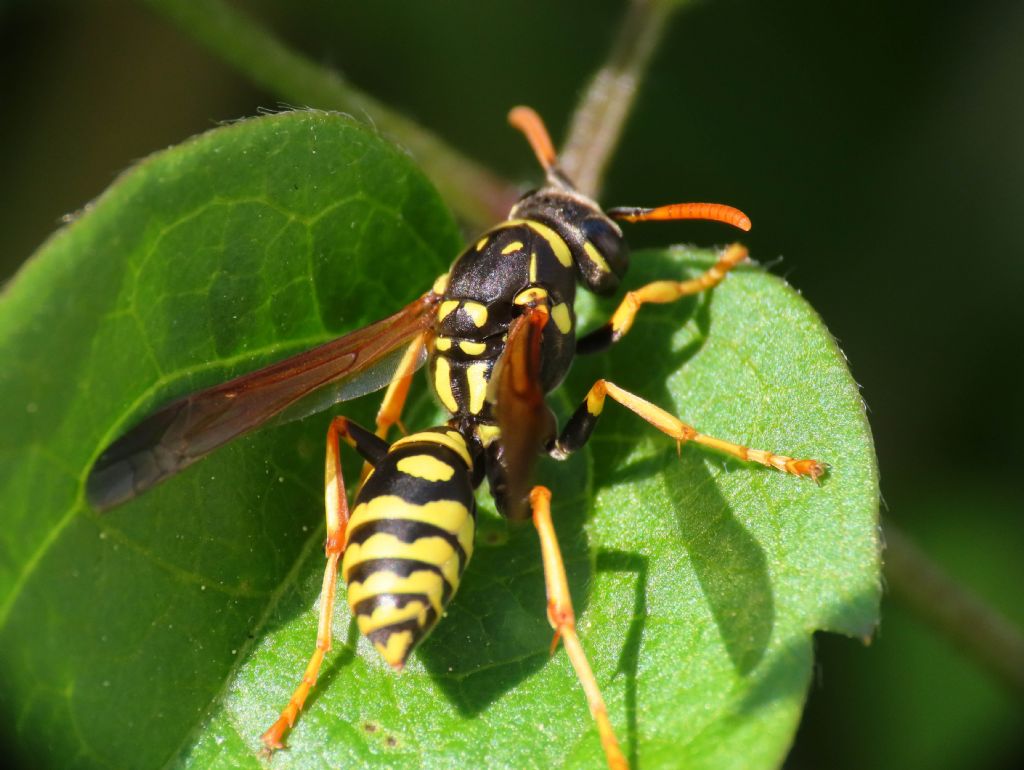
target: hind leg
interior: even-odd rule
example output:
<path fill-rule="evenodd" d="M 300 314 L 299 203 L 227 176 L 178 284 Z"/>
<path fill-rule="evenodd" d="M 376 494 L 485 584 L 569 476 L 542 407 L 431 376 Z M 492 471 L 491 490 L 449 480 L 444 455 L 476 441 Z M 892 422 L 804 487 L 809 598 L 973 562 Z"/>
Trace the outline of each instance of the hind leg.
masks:
<path fill-rule="evenodd" d="M 343 439 L 355 448 L 372 464 L 387 451 L 387 443 L 343 417 L 335 417 L 327 431 L 325 471 L 326 542 L 325 546 L 326 564 L 321 592 L 321 601 L 316 646 L 298 686 L 277 721 L 260 737 L 268 753 L 284 747 L 283 737 L 290 730 L 316 681 L 325 655 L 331 646 L 331 624 L 336 593 L 338 562 L 344 551 L 346 527 L 349 517 L 347 498 L 340 460 L 339 441 Z"/>
<path fill-rule="evenodd" d="M 550 507 L 551 492 L 545 487 L 536 485 L 530 493 L 530 501 L 534 524 L 540 540 L 548 602 L 547 615 L 555 633 L 552 645 L 552 654 L 561 639 L 584 691 L 590 711 L 598 727 L 601 742 L 610 770 L 628 770 L 628 764 L 620 748 L 609 719 L 606 706 L 576 631 L 576 622 L 563 561 L 551 518 Z"/>

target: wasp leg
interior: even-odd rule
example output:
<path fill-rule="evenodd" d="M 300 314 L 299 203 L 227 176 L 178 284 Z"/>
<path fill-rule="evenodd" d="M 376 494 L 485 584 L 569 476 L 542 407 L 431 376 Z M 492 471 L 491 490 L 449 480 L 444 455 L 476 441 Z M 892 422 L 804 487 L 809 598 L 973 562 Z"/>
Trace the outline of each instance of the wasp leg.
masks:
<path fill-rule="evenodd" d="M 403 434 L 407 432 L 401 421 L 401 415 L 405 405 L 412 378 L 422 361 L 424 353 L 428 345 L 432 344 L 432 336 L 429 331 L 425 331 L 412 340 L 406 349 L 390 381 L 376 416 L 376 435 L 385 441 L 392 425 L 398 425 Z M 448 273 L 437 277 L 430 293 L 439 299 L 446 289 L 448 281 Z M 372 466 L 368 462 L 362 469 L 361 481 L 364 481 Z"/>
<path fill-rule="evenodd" d="M 407 348 L 389 384 L 376 417 L 376 435 L 385 440 L 391 426 L 397 424 L 402 433 L 407 433 L 401 422 L 401 417 L 413 376 L 417 369 L 428 341 L 428 333 L 424 332 L 415 338 Z"/>
<path fill-rule="evenodd" d="M 653 282 L 627 293 L 607 323 L 578 340 L 576 352 L 582 354 L 601 352 L 622 338 L 630 329 L 641 306 L 649 303 L 658 304 L 671 303 L 683 297 L 699 293 L 718 285 L 730 270 L 747 259 L 748 250 L 740 244 L 733 244 L 727 248 L 717 262 L 708 270 L 696 278 L 686 281 L 665 280 Z"/>
<path fill-rule="evenodd" d="M 555 632 L 551 648 L 553 654 L 560 638 L 584 690 L 590 711 L 598 727 L 601 742 L 609 767 L 613 770 L 628 770 L 628 765 L 612 729 L 603 698 L 576 631 L 576 622 L 563 561 L 551 517 L 550 508 L 551 493 L 545 486 L 535 486 L 529 494 L 533 521 L 540 540 L 548 603 L 547 608 L 548 619 Z"/>
<path fill-rule="evenodd" d="M 331 622 L 335 600 L 338 564 L 345 547 L 345 535 L 349 512 L 339 453 L 339 441 L 343 439 L 363 455 L 369 463 L 374 464 L 387 453 L 388 445 L 372 433 L 342 417 L 335 417 L 327 430 L 325 472 L 326 543 L 325 554 L 327 559 L 321 593 L 321 600 L 316 646 L 298 686 L 277 720 L 260 738 L 269 753 L 284 747 L 283 737 L 290 730 L 316 681 L 324 657 L 331 646 Z"/>
<path fill-rule="evenodd" d="M 597 381 L 588 393 L 585 400 L 569 420 L 558 440 L 549 449 L 549 453 L 559 460 L 579 448 L 588 440 L 603 409 L 605 397 L 610 397 L 627 408 L 676 441 L 678 446 L 689 440 L 743 460 L 755 462 L 798 476 L 806 476 L 816 481 L 826 472 L 828 465 L 812 459 L 797 459 L 763 450 L 750 448 L 703 434 L 662 409 L 604 379 Z"/>
<path fill-rule="evenodd" d="M 402 433 L 406 433 L 401 417 L 413 376 L 418 368 L 429 339 L 429 332 L 423 332 L 415 338 L 405 351 L 390 381 L 376 416 L 376 436 L 385 441 L 391 427 L 397 424 Z M 368 460 L 363 466 L 360 477 L 360 482 L 365 481 L 373 466 Z"/>

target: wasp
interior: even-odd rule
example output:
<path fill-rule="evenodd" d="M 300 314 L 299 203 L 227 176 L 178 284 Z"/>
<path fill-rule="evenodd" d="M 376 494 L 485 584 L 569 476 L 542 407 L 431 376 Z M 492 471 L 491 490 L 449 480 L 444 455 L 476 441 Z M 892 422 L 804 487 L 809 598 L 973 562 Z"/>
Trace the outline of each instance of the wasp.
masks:
<path fill-rule="evenodd" d="M 544 399 L 566 376 L 576 354 L 600 352 L 626 336 L 643 304 L 671 302 L 715 287 L 748 253 L 735 243 L 702 275 L 687 281 L 660 280 L 627 292 L 607 323 L 578 338 L 574 302 L 579 284 L 599 295 L 614 295 L 629 265 L 629 253 L 619 222 L 706 219 L 750 230 L 750 219 L 738 209 L 720 204 L 676 204 L 652 208 L 603 208 L 577 190 L 561 169 L 544 123 L 532 109 L 517 106 L 509 114 L 510 123 L 523 132 L 546 175 L 542 187 L 521 197 L 505 220 L 474 240 L 425 294 L 392 316 L 271 366 L 176 400 L 142 420 L 103 452 L 90 472 L 86 491 L 93 506 L 102 511 L 136 496 L 225 444 L 325 391 L 337 402 L 388 384 L 373 431 L 336 415 L 327 428 L 325 473 L 326 559 L 315 648 L 292 698 L 261 739 L 268 752 L 279 749 L 308 697 L 331 643 L 331 625 L 339 570 L 347 585 L 347 600 L 359 628 L 392 668 L 401 671 L 413 649 L 434 628 L 457 589 L 473 552 L 476 520 L 475 490 L 486 480 L 498 511 L 510 520 L 531 520 L 539 536 L 547 596 L 547 615 L 554 632 L 552 652 L 561 641 L 578 676 L 610 768 L 627 767 L 577 631 L 567 579 L 551 515 L 551 492 L 530 482 L 533 465 L 542 453 L 561 460 L 585 445 L 610 397 L 680 444 L 690 442 L 815 481 L 827 470 L 823 463 L 750 448 L 703 434 L 655 405 L 609 381 L 598 380 L 560 431 Z M 388 441 L 392 426 L 402 428 L 401 415 L 414 373 L 426 359 L 429 383 L 448 416 L 445 423 Z M 351 508 L 340 461 L 340 444 L 349 444 L 366 462 Z"/>

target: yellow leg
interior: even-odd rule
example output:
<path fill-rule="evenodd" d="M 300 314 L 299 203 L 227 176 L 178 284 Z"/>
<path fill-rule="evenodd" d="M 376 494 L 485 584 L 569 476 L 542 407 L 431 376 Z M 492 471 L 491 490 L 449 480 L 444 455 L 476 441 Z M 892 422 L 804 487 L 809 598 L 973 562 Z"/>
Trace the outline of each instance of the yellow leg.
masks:
<path fill-rule="evenodd" d="M 343 417 L 336 417 L 331 423 L 327 432 L 325 471 L 325 502 L 327 534 L 325 552 L 327 560 L 322 587 L 320 613 L 316 646 L 299 684 L 277 721 L 260 737 L 268 753 L 284 747 L 283 737 L 290 730 L 316 681 L 324 656 L 331 646 L 331 623 L 336 592 L 338 564 L 345 547 L 345 531 L 349 516 L 347 500 L 339 453 L 339 437 L 351 442 L 348 432 L 348 421 Z"/>
<path fill-rule="evenodd" d="M 403 434 L 407 432 L 401 422 L 401 417 L 413 377 L 416 371 L 428 339 L 428 333 L 424 332 L 416 337 L 406 349 L 390 382 L 383 398 L 376 417 L 376 436 L 386 440 L 388 432 L 393 425 L 398 425 Z M 360 476 L 360 483 L 364 482 L 373 468 L 367 461 L 362 468 Z"/>
<path fill-rule="evenodd" d="M 392 425 L 398 424 L 401 430 L 405 432 L 400 420 L 414 373 L 417 368 L 427 341 L 427 331 L 415 338 L 407 348 L 389 384 L 376 417 L 376 436 L 386 440 L 388 431 Z"/>
<path fill-rule="evenodd" d="M 613 770 L 628 770 L 628 764 L 620 748 L 610 723 L 604 701 L 577 634 L 575 617 L 563 562 L 551 518 L 550 507 L 551 492 L 545 487 L 536 485 L 530 494 L 533 521 L 540 540 L 548 602 L 547 613 L 555 634 L 552 644 L 552 653 L 560 638 L 584 690 L 590 711 L 597 724 L 601 742 L 609 767 Z"/>
<path fill-rule="evenodd" d="M 824 474 L 828 466 L 818 461 L 809 459 L 797 459 L 763 450 L 750 448 L 700 433 L 690 426 L 660 408 L 606 380 L 598 380 L 588 393 L 584 408 L 595 419 L 602 410 L 606 394 L 676 441 L 679 446 L 684 442 L 691 441 L 744 460 L 755 462 L 798 476 L 806 476 L 816 481 Z"/>
<path fill-rule="evenodd" d="M 732 268 L 747 259 L 748 250 L 740 244 L 733 244 L 727 248 L 718 261 L 709 269 L 697 278 L 686 281 L 674 281 L 666 280 L 653 282 L 633 291 L 628 292 L 614 313 L 609 323 L 612 342 L 617 341 L 629 331 L 641 306 L 648 303 L 661 304 L 674 302 L 683 297 L 701 292 L 716 286 Z"/>

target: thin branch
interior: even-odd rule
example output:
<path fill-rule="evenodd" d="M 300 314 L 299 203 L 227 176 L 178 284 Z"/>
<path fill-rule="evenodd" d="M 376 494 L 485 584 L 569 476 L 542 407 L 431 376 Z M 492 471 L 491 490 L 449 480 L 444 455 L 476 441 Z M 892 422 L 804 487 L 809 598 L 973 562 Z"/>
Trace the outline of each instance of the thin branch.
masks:
<path fill-rule="evenodd" d="M 504 217 L 519 193 L 517 188 L 452 148 L 433 133 L 352 86 L 339 73 L 318 65 L 285 45 L 259 24 L 220 0 L 143 0 L 147 5 L 176 24 L 183 32 L 229 64 L 256 84 L 291 104 L 343 111 L 360 118 L 368 118 L 384 133 L 411 151 L 446 200 L 462 217 L 474 226 L 486 226 Z"/>
<path fill-rule="evenodd" d="M 599 192 L 607 165 L 619 141 L 626 121 L 635 101 L 635 97 L 654 52 L 661 40 L 673 13 L 687 3 L 670 0 L 632 0 L 608 59 L 591 81 L 574 113 L 570 126 L 568 139 L 561 155 L 560 165 L 583 193 L 594 196 Z"/>
<path fill-rule="evenodd" d="M 1009 684 L 1020 695 L 1024 695 L 1024 636 L 1008 619 L 946 573 L 923 552 L 898 528 L 887 521 L 885 525 L 886 555 L 885 574 L 893 595 L 905 604 L 925 622 L 994 673 L 999 680 Z"/>

